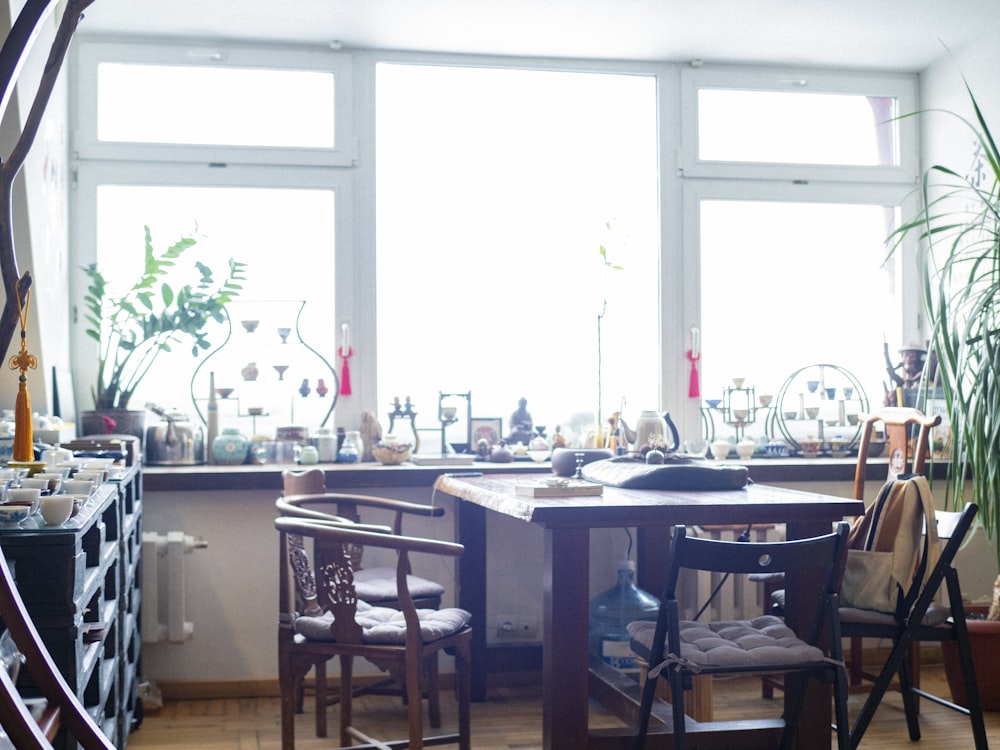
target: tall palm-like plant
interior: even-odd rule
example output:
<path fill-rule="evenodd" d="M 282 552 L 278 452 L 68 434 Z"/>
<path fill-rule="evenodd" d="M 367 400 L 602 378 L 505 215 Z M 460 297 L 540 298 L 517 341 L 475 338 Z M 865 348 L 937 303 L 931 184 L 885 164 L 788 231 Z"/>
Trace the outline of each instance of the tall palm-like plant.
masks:
<path fill-rule="evenodd" d="M 979 505 L 981 519 L 1000 556 L 1000 341 L 1000 151 L 969 85 L 965 84 L 974 112 L 974 121 L 950 112 L 967 126 L 977 142 L 977 166 L 969 175 L 939 164 L 926 170 L 922 183 L 922 206 L 918 214 L 898 229 L 891 238 L 895 249 L 906 235 L 916 235 L 927 244 L 924 295 L 932 327 L 932 344 L 937 354 L 939 376 L 952 431 L 953 447 L 947 495 L 949 504 L 959 504 L 966 499 Z"/>

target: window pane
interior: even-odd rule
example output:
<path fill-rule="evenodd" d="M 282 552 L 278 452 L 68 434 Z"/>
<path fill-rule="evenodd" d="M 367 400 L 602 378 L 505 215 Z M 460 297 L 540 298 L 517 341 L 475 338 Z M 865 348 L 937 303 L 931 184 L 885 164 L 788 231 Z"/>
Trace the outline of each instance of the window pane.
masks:
<path fill-rule="evenodd" d="M 653 77 L 516 70 L 383 65 L 377 71 L 378 403 L 388 407 L 393 397 L 411 396 L 419 412 L 418 427 L 435 427 L 438 392 L 472 392 L 474 416 L 502 418 L 505 433 L 519 397 L 526 397 L 533 420 L 551 435 L 555 425 L 593 425 L 598 402 L 598 315 L 602 311 L 602 416 L 606 417 L 627 398 L 627 414 L 659 406 L 657 145 L 656 85 Z M 606 269 L 599 248 L 605 245 L 608 260 L 625 270 Z"/>
<path fill-rule="evenodd" d="M 764 162 L 795 164 L 889 166 L 898 164 L 895 131 L 896 102 L 893 98 L 842 94 L 738 90 L 707 88 L 698 90 L 699 159 L 713 161 Z"/>
<path fill-rule="evenodd" d="M 334 144 L 334 76 L 329 72 L 103 63 L 98 66 L 98 138 L 102 141 L 271 147 L 332 148 Z"/>
<path fill-rule="evenodd" d="M 161 251 L 184 235 L 197 238 L 196 257 L 212 269 L 217 280 L 222 278 L 230 257 L 248 264 L 244 290 L 232 311 L 237 320 L 256 318 L 277 319 L 272 310 L 294 325 L 293 313 L 273 301 L 306 300 L 300 323 L 301 338 L 332 363 L 336 343 L 329 334 L 334 318 L 334 192 L 329 190 L 105 185 L 98 188 L 98 263 L 109 283 L 110 294 L 120 293 L 137 280 L 143 268 L 144 249 L 143 224 L 150 225 L 155 253 Z M 204 356 L 192 357 L 189 339 L 169 352 L 163 352 L 132 398 L 133 409 L 149 401 L 193 414 L 190 393 L 192 376 Z M 217 387 L 236 387 L 234 398 L 241 397 L 241 368 L 250 361 L 256 361 L 264 379 L 277 379 L 272 365 L 279 364 L 274 345 L 237 353 L 230 345 L 213 358 Z M 264 434 L 272 434 L 275 424 L 291 424 L 295 419 L 312 428 L 319 426 L 312 411 L 294 413 L 290 396 L 272 410 L 271 420 L 251 420 L 238 417 L 235 408 L 220 411 L 220 425 L 239 427 L 248 435 L 253 427 Z M 214 348 L 225 341 L 225 326 L 213 326 L 210 340 Z M 197 374 L 205 383 L 195 384 L 195 394 L 208 396 L 207 368 Z M 279 339 L 262 330 L 262 337 L 277 345 Z M 305 375 L 301 373 L 293 388 L 284 389 L 291 395 Z M 315 387 L 315 375 L 308 374 Z"/>
<path fill-rule="evenodd" d="M 894 352 L 905 343 L 891 340 L 900 327 L 899 305 L 892 268 L 883 266 L 885 236 L 895 211 L 883 206 L 707 200 L 700 203 L 704 398 L 720 397 L 733 378 L 742 377 L 761 394 L 775 395 L 793 372 L 805 366 L 822 363 L 843 367 L 858 379 L 872 405 L 882 404 L 885 375 L 883 343 L 888 338 Z M 798 392 L 785 396 L 796 409 Z"/>

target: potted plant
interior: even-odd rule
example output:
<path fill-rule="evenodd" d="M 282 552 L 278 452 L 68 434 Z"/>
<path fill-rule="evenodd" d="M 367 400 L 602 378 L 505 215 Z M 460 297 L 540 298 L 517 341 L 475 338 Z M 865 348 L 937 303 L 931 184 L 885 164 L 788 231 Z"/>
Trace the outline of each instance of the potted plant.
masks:
<path fill-rule="evenodd" d="M 938 361 L 937 374 L 952 432 L 952 453 L 945 498 L 946 507 L 959 507 L 967 501 L 978 504 L 979 517 L 1000 558 L 1000 414 L 1000 151 L 973 93 L 966 82 L 975 121 L 950 113 L 966 124 L 977 142 L 977 168 L 967 175 L 945 166 L 935 165 L 926 170 L 922 183 L 922 205 L 917 215 L 898 229 L 892 237 L 896 249 L 905 236 L 914 234 L 928 246 L 924 279 L 924 299 L 932 326 L 932 345 Z M 976 672 L 984 707 L 1000 711 L 1000 685 L 991 688 L 985 681 L 1000 675 L 1000 654 Z M 975 642 L 984 635 L 1000 644 L 1000 606 L 993 605 L 986 621 L 970 620 L 974 654 L 982 647 Z M 1000 578 L 994 586 L 995 602 Z"/>
<path fill-rule="evenodd" d="M 96 381 L 92 388 L 95 410 L 92 415 L 82 414 L 82 432 L 110 432 L 108 419 L 118 423 L 118 431 L 142 436 L 142 409 L 138 426 L 127 427 L 130 401 L 135 390 L 162 352 L 172 350 L 173 345 L 189 340 L 193 357 L 210 347 L 205 329 L 210 321 L 224 321 L 224 307 L 240 294 L 246 265 L 230 258 L 226 278 L 217 282 L 212 270 L 201 261 L 180 265 L 197 242 L 193 237 L 183 237 L 161 252 L 154 251 L 150 227 L 145 226 L 145 258 L 143 273 L 128 290 L 118 296 L 110 292 L 105 277 L 95 263 L 82 268 L 89 280 L 84 299 L 86 334 L 98 343 L 98 365 Z M 88 426 L 88 418 L 97 420 Z"/>

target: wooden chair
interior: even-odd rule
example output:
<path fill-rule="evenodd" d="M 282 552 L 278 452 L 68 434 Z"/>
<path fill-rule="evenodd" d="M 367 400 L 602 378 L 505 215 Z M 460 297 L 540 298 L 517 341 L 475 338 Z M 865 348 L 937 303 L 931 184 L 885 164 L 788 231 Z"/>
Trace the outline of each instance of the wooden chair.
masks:
<path fill-rule="evenodd" d="M 926 416 L 917 409 L 905 407 L 886 407 L 863 418 L 862 429 L 855 475 L 853 497 L 864 501 L 865 482 L 868 471 L 868 456 L 876 426 L 883 425 L 886 441 L 883 453 L 889 459 L 886 477 L 880 484 L 908 473 L 926 474 L 926 461 L 930 453 L 931 429 L 941 423 L 941 416 Z M 850 692 L 862 692 L 868 689 L 865 683 L 874 681 L 876 677 L 864 670 L 862 638 L 851 637 L 848 664 L 849 688 Z M 920 687 L 920 660 L 919 643 L 914 643 L 908 654 L 909 669 L 915 687 Z"/>
<path fill-rule="evenodd" d="M 281 516 L 274 521 L 279 533 L 279 629 L 278 642 L 283 750 L 294 750 L 295 689 L 300 679 L 311 667 L 338 656 L 340 663 L 340 744 L 346 748 L 355 740 L 376 747 L 385 747 L 353 725 L 353 659 L 361 656 L 394 676 L 406 688 L 409 723 L 408 747 L 417 750 L 432 744 L 457 743 L 461 750 L 470 749 L 469 709 L 471 631 L 468 612 L 458 609 L 417 610 L 407 588 L 407 574 L 411 552 L 460 557 L 464 548 L 458 544 L 362 530 L 351 524 Z M 353 581 L 352 549 L 358 545 L 393 550 L 397 553 L 396 577 L 400 599 L 400 610 L 370 606 L 359 600 Z M 434 737 L 423 737 L 422 693 L 436 694 L 436 687 L 424 687 L 424 681 L 436 679 L 436 665 L 439 652 L 446 649 L 455 654 L 455 690 L 458 703 L 458 733 Z M 295 611 L 296 591 L 315 591 L 322 613 L 311 616 Z M 312 538 L 315 567 L 310 564 L 305 538 Z M 325 714 L 325 705 L 317 707 L 317 732 L 320 712 Z M 316 550 L 323 550 L 323 557 L 316 557 Z"/>
<path fill-rule="evenodd" d="M 684 691 L 691 689 L 693 675 L 791 673 L 833 680 L 839 750 L 847 750 L 849 743 L 847 720 L 847 680 L 842 658 L 836 586 L 846 546 L 848 524 L 840 523 L 836 532 L 811 539 L 763 543 L 701 539 L 687 536 L 685 526 L 675 526 L 665 586 L 656 622 L 636 621 L 628 625 L 631 649 L 650 666 L 643 689 L 633 749 L 644 748 L 658 678 L 665 672 L 670 686 L 673 717 L 673 747 L 680 750 L 687 747 Z M 681 621 L 676 593 L 678 574 L 683 569 L 740 574 L 763 571 L 813 570 L 823 581 L 817 592 L 816 621 L 809 634 L 795 633 L 778 617 L 764 616 L 751 620 L 706 622 Z M 792 748 L 804 690 L 796 690 L 797 699 L 786 714 L 781 748 Z"/>
<path fill-rule="evenodd" d="M 325 474 L 320 468 L 303 471 L 284 471 L 283 476 L 285 495 L 275 502 L 279 515 L 333 522 L 361 523 L 361 509 L 380 512 L 383 517 L 390 512 L 391 526 L 365 526 L 370 530 L 401 535 L 404 515 L 439 517 L 445 512 L 443 508 L 366 495 L 325 492 Z M 395 569 L 391 567 L 363 568 L 363 547 L 356 546 L 351 550 L 354 569 L 354 582 L 358 598 L 366 603 L 382 607 L 400 608 Z M 415 605 L 421 609 L 439 609 L 445 588 L 435 581 L 413 575 L 408 571 L 407 584 Z M 317 724 L 317 736 L 326 736 L 325 713 L 320 707 L 339 701 L 339 691 L 326 690 L 326 662 L 315 664 L 316 709 L 318 722 L 323 715 L 323 725 Z M 354 696 L 376 693 L 408 696 L 392 685 L 395 681 L 391 676 L 383 680 L 354 690 Z M 429 724 L 435 728 L 441 725 L 436 679 L 428 679 L 427 684 L 432 693 L 428 696 Z M 298 710 L 303 710 L 305 679 L 299 681 L 296 693 Z M 316 606 L 315 602 L 299 602 L 299 606 Z"/>
<path fill-rule="evenodd" d="M 872 676 L 873 684 L 868 696 L 851 729 L 850 736 L 852 749 L 858 747 L 866 730 L 894 677 L 898 677 L 910 739 L 915 741 L 920 739 L 917 703 L 917 695 L 970 716 L 975 748 L 987 750 L 987 738 L 970 645 L 958 575 L 953 565 L 954 559 L 975 519 L 978 506 L 969 503 L 961 513 L 936 512 L 939 537 L 948 539 L 920 595 L 908 611 L 899 616 L 841 606 L 842 635 L 853 639 L 876 638 L 891 640 L 893 645 L 889 655 L 878 674 Z M 959 706 L 948 700 L 921 690 L 911 676 L 910 655 L 922 641 L 937 642 L 952 642 L 956 644 L 962 667 L 967 706 Z M 947 591 L 949 603 L 947 607 L 934 605 L 935 598 L 939 595 L 943 582 Z"/>
<path fill-rule="evenodd" d="M 0 551 L 0 617 L 24 659 L 24 665 L 45 702 L 39 710 L 33 712 L 25 702 L 7 671 L 0 668 L 0 725 L 17 750 L 52 750 L 52 740 L 59 729 L 64 729 L 86 750 L 114 750 L 114 746 L 101 731 L 58 671 L 29 616 L 15 584 L 5 557 Z"/>
<path fill-rule="evenodd" d="M 929 453 L 932 428 L 940 424 L 941 416 L 926 416 L 917 409 L 905 407 L 886 407 L 863 418 L 853 488 L 853 498 L 863 500 L 868 469 L 868 460 L 877 426 L 882 424 L 885 435 L 885 444 L 881 452 L 889 458 L 886 478 L 879 484 L 907 473 L 924 474 Z M 848 659 L 849 693 L 868 691 L 868 683 L 875 680 L 877 676 L 865 671 L 863 664 L 863 643 L 861 638 L 851 638 Z M 770 612 L 781 612 L 783 605 L 783 582 L 780 576 L 759 578 L 765 583 L 765 602 L 770 602 Z M 919 644 L 915 644 L 908 655 L 908 663 L 914 686 L 919 688 L 920 679 Z M 764 698 L 772 698 L 774 688 L 781 688 L 780 678 L 769 676 L 762 679 L 762 693 Z"/>

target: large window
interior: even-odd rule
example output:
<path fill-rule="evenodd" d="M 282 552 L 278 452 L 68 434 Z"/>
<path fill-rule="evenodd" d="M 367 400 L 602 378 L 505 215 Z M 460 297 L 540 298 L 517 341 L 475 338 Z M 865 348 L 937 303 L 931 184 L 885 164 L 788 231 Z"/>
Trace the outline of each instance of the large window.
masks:
<path fill-rule="evenodd" d="M 685 439 L 701 428 L 702 403 L 740 376 L 764 394 L 775 394 L 791 371 L 820 360 L 856 373 L 873 403 L 881 400 L 884 343 L 891 351 L 924 336 L 914 272 L 897 259 L 884 265 L 884 240 L 915 182 L 917 144 L 912 118 L 895 119 L 916 109 L 914 80 L 910 77 L 632 64 L 579 64 L 377 53 L 343 54 L 200 46 L 104 44 L 80 40 L 75 98 L 74 267 L 95 260 L 127 277 L 138 256 L 144 223 L 163 241 L 197 230 L 214 257 L 237 257 L 252 264 L 246 299 L 306 299 L 310 342 L 336 365 L 343 324 L 350 325 L 352 395 L 338 402 L 335 425 L 357 428 L 363 411 L 373 410 L 384 425 L 394 397 L 412 399 L 422 429 L 438 430 L 438 394 L 472 392 L 472 417 L 508 419 L 523 396 L 536 424 L 578 435 L 621 408 L 631 422 L 644 408 L 670 410 Z M 150 73 L 164 102 L 173 79 L 182 104 L 245 92 L 276 92 L 266 100 L 238 96 L 210 123 L 150 115 L 147 132 L 128 95 Z M 199 363 L 190 359 L 150 385 L 152 399 L 189 400 L 190 374 Z M 77 403 L 89 405 L 91 343 L 75 331 Z M 700 331 L 701 398 L 689 397 L 692 331 Z M 462 422 L 450 439 L 463 443 Z"/>
<path fill-rule="evenodd" d="M 832 364 L 851 372 L 871 405 L 882 404 L 887 376 L 884 349 L 894 361 L 899 348 L 922 335 L 919 315 L 906 313 L 906 278 L 899 256 L 888 258 L 885 242 L 896 223 L 899 206 L 912 189 L 906 175 L 914 174 L 913 135 L 896 117 L 913 109 L 912 83 L 904 80 L 808 78 L 770 73 L 730 75 L 697 70 L 685 82 L 691 110 L 684 113 L 687 130 L 698 136 L 685 152 L 685 217 L 690 220 L 688 240 L 698 251 L 697 299 L 690 302 L 701 322 L 704 398 L 720 398 L 736 378 L 754 386 L 758 395 L 777 397 L 787 384 L 786 402 L 774 407 L 794 411 L 800 399 L 810 397 L 802 382 L 787 382 L 797 370 L 816 364 Z M 725 434 L 734 434 L 716 416 L 715 425 Z M 764 424 L 755 424 L 747 432 L 764 435 Z"/>
<path fill-rule="evenodd" d="M 290 365 L 276 328 L 299 325 L 300 338 L 336 367 L 335 341 L 337 256 L 350 251 L 352 171 L 328 165 L 345 155 L 338 143 L 352 141 L 341 85 L 350 92 L 350 69 L 343 57 L 249 54 L 242 48 L 195 55 L 170 45 L 155 48 L 84 43 L 81 52 L 81 91 L 97 92 L 93 101 L 78 97 L 81 122 L 73 206 L 76 267 L 96 261 L 108 281 L 111 296 L 122 292 L 139 278 L 143 265 L 143 226 L 149 226 L 157 253 L 182 237 L 194 237 L 198 258 L 222 278 L 230 257 L 247 264 L 247 278 L 232 322 L 238 334 L 242 323 L 264 318 L 255 351 L 215 353 L 211 367 L 198 369 L 205 356 L 194 358 L 187 343 L 162 353 L 129 402 L 133 409 L 150 402 L 196 416 L 205 414 L 210 370 L 218 387 L 233 389 L 231 400 L 220 406 L 220 421 L 246 431 L 272 435 L 275 427 L 301 422 L 315 428 L 328 411 L 316 399 L 267 401 L 259 384 L 252 398 L 239 370 L 256 360 L 260 384 L 284 378 L 275 368 Z M 80 311 L 74 331 L 76 401 L 81 409 L 91 408 L 90 384 L 97 375 L 93 342 L 84 335 Z M 319 365 L 286 374 L 297 379 L 290 395 L 307 376 L 313 390 L 319 377 L 330 374 Z M 226 341 L 227 326 L 212 324 L 208 335 L 214 348 Z M 73 268 L 74 299 L 82 297 L 83 274 Z M 262 406 L 262 417 L 247 419 L 248 408 Z"/>
<path fill-rule="evenodd" d="M 379 402 L 387 405 L 393 397 L 411 396 L 432 427 L 436 418 L 438 392 L 472 391 L 474 415 L 503 418 L 504 431 L 520 397 L 526 398 L 536 425 L 576 432 L 593 427 L 600 393 L 603 418 L 626 401 L 631 411 L 658 404 L 660 367 L 657 139 L 657 81 L 654 76 L 539 70 L 382 64 L 377 69 L 377 257 Z"/>

